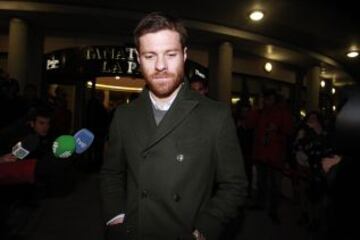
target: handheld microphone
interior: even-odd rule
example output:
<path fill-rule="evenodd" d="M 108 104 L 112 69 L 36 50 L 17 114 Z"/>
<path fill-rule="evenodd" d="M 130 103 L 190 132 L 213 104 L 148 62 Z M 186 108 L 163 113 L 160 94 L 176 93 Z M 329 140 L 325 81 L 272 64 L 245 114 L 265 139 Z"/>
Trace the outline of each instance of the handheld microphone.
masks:
<path fill-rule="evenodd" d="M 71 156 L 74 153 L 75 149 L 75 139 L 73 136 L 69 135 L 61 135 L 55 140 L 52 146 L 53 154 L 56 156 L 54 157 L 63 158 L 67 158 Z"/>
<path fill-rule="evenodd" d="M 39 137 L 35 134 L 31 134 L 27 136 L 23 140 L 19 142 L 15 145 L 12 148 L 12 153 L 15 157 L 19 159 L 23 159 L 29 155 L 30 153 L 31 152 L 35 150 L 39 144 Z"/>
<path fill-rule="evenodd" d="M 80 154 L 86 151 L 91 145 L 94 139 L 94 134 L 87 129 L 84 128 L 80 130 L 74 135 L 75 141 L 76 150 L 75 150 L 77 154 Z"/>

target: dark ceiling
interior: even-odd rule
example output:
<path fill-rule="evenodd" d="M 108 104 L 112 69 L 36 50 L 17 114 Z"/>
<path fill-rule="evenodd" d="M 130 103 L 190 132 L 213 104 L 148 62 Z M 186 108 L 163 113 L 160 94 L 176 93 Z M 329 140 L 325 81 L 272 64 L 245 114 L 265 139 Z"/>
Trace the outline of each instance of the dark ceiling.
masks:
<path fill-rule="evenodd" d="M 300 69 L 305 69 L 315 65 L 324 66 L 329 73 L 330 78 L 335 73 L 337 78 L 343 81 L 347 81 L 351 78 L 358 82 L 360 78 L 360 58 L 350 59 L 346 57 L 346 52 L 352 47 L 360 50 L 360 18 L 356 7 L 348 1 L 298 0 L 268 0 L 260 1 L 252 0 L 194 1 L 131 1 L 109 0 L 105 1 L 87 0 L 48 0 L 44 1 L 0 1 L 0 30 L 7 31 L 9 18 L 15 16 L 25 17 L 29 19 L 49 34 L 87 34 L 110 35 L 127 35 L 131 40 L 131 34 L 135 23 L 144 13 L 152 11 L 162 11 L 177 15 L 184 19 L 190 30 L 190 45 L 209 47 L 223 40 L 229 40 L 234 43 L 235 54 L 244 53 L 251 55 L 256 55 L 282 62 Z M 266 15 L 264 21 L 257 23 L 250 22 L 247 16 L 252 8 L 259 8 L 264 10 Z"/>

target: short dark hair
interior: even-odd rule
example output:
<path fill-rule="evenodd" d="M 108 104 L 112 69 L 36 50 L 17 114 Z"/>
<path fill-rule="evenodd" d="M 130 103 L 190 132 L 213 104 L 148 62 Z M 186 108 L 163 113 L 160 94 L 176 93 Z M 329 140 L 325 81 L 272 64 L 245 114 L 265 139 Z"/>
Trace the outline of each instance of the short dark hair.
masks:
<path fill-rule="evenodd" d="M 136 49 L 139 49 L 139 38 L 145 34 L 149 33 L 153 33 L 157 32 L 161 30 L 171 30 L 175 31 L 179 33 L 180 37 L 181 44 L 183 48 L 186 46 L 186 42 L 188 34 L 186 29 L 182 21 L 178 18 L 158 12 L 152 12 L 141 19 L 134 31 L 134 41 Z"/>
<path fill-rule="evenodd" d="M 27 114 L 28 121 L 37 121 L 35 120 L 39 117 L 51 119 L 51 110 L 46 106 L 38 106 L 40 107 L 36 107 L 29 109 L 29 110 Z"/>
<path fill-rule="evenodd" d="M 194 77 L 193 75 L 193 77 L 189 79 L 190 84 L 193 83 L 197 82 L 201 83 L 204 87 L 207 87 L 208 85 L 207 81 L 206 80 L 206 79 L 199 77 L 195 75 Z"/>

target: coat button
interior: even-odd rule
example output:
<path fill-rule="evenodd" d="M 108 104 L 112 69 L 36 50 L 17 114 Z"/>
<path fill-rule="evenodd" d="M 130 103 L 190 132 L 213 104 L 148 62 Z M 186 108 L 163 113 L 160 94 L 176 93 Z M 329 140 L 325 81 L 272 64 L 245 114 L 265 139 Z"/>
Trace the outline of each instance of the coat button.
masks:
<path fill-rule="evenodd" d="M 147 190 L 143 190 L 141 193 L 141 198 L 147 198 L 148 196 L 149 195 Z"/>
<path fill-rule="evenodd" d="M 179 154 L 176 156 L 176 160 L 180 162 L 182 162 L 184 159 L 184 155 L 183 154 Z"/>
<path fill-rule="evenodd" d="M 180 195 L 176 193 L 174 193 L 172 197 L 175 202 L 178 202 L 180 199 Z"/>

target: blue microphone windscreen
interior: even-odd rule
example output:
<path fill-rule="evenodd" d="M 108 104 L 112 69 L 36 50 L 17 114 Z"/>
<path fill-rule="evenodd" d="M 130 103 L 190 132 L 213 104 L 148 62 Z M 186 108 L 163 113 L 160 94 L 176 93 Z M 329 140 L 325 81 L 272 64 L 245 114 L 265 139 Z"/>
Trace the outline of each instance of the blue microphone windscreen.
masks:
<path fill-rule="evenodd" d="M 75 150 L 77 154 L 80 154 L 87 150 L 91 145 L 94 139 L 94 134 L 87 129 L 84 128 L 75 133 L 74 137 L 76 142 L 76 150 Z"/>

